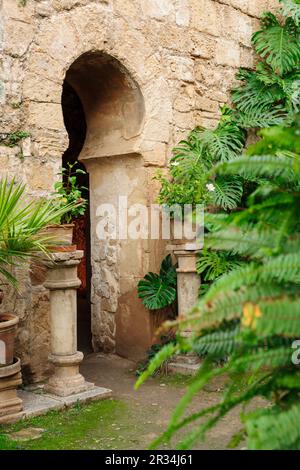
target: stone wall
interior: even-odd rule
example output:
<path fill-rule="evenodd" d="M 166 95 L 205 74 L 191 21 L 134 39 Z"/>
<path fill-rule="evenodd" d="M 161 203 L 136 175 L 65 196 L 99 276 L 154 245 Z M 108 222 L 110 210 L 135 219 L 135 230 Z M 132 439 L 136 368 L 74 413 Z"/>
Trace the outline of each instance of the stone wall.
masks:
<path fill-rule="evenodd" d="M 107 196 L 113 198 L 121 191 L 117 179 L 127 174 L 128 180 L 125 193 L 131 188 L 134 179 L 136 190 L 133 199 L 148 204 L 155 199 L 157 184 L 151 179 L 157 168 L 165 167 L 174 145 L 196 125 L 214 126 L 218 118 L 219 107 L 229 100 L 229 90 L 235 81 L 235 74 L 239 66 L 251 67 L 253 63 L 250 40 L 252 32 L 257 28 L 259 16 L 264 10 L 279 6 L 276 0 L 29 0 L 22 7 L 17 0 L 1 0 L 1 31 L 2 55 L 0 84 L 1 120 L 0 133 L 11 133 L 21 130 L 29 131 L 31 136 L 12 148 L 0 144 L 0 174 L 17 175 L 27 183 L 29 196 L 45 196 L 52 190 L 61 162 L 62 155 L 68 144 L 68 136 L 64 126 L 61 102 L 62 86 L 68 71 L 76 70 L 71 66 L 84 54 L 92 52 L 114 60 L 133 92 L 133 108 L 128 107 L 129 102 L 125 95 L 125 114 L 116 129 L 107 130 L 111 124 L 109 109 L 104 106 L 105 96 L 97 95 L 97 86 L 91 96 L 93 74 L 88 63 L 84 64 L 80 73 L 86 72 L 86 82 L 76 74 L 69 78 L 83 102 L 88 123 L 87 138 L 80 158 L 84 160 L 92 178 L 91 195 L 91 214 L 92 228 L 97 224 L 96 205 Z M 95 349 L 116 350 L 121 354 L 136 358 L 140 357 L 152 339 L 151 319 L 136 297 L 135 286 L 137 279 L 149 269 L 157 269 L 164 246 L 144 241 L 136 245 L 126 243 L 99 245 L 92 237 L 92 268 L 93 341 Z M 43 274 L 37 268 L 30 275 L 23 272 L 20 293 L 8 295 L 2 308 L 12 310 L 20 315 L 19 352 L 32 381 L 39 380 L 48 375 L 47 355 L 49 350 L 48 293 L 42 286 Z M 113 175 L 108 190 L 101 178 L 103 174 Z M 125 122 L 133 117 L 134 122 L 130 124 L 134 132 L 128 136 Z M 119 115 L 118 102 L 112 97 L 110 101 L 116 103 L 114 116 Z M 98 118 L 93 115 L 94 98 L 97 103 Z"/>

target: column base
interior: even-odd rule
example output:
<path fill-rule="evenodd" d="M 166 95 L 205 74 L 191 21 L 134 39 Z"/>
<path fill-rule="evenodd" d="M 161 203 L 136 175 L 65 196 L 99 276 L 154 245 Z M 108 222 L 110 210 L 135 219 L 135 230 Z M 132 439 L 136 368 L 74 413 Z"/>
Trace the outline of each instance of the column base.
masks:
<path fill-rule="evenodd" d="M 49 357 L 49 361 L 53 363 L 55 367 L 55 371 L 53 375 L 49 380 L 45 387 L 45 391 L 51 394 L 63 397 L 65 397 L 86 391 L 92 388 L 94 384 L 85 381 L 84 377 L 79 372 L 79 365 L 83 359 L 83 352 L 78 352 L 72 355 L 60 356 L 52 354 Z"/>
<path fill-rule="evenodd" d="M 22 418 L 23 403 L 21 399 L 17 396 L 17 387 L 22 384 L 21 367 L 20 359 L 16 358 L 15 363 L 11 365 L 2 367 L 0 369 L 0 424 L 8 424 L 16 421 Z"/>
<path fill-rule="evenodd" d="M 174 356 L 172 360 L 168 365 L 168 372 L 180 374 L 185 375 L 196 375 L 201 365 L 201 359 L 194 353 L 189 354 L 181 355 Z"/>

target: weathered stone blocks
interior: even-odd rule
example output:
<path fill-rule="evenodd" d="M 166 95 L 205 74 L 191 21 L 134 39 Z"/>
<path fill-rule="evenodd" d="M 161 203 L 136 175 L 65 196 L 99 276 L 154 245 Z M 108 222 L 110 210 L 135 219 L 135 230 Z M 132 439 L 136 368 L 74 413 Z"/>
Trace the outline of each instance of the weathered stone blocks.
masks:
<path fill-rule="evenodd" d="M 74 73 L 74 84 L 84 105 L 88 127 L 87 138 L 80 157 L 85 163 L 90 174 L 91 185 L 92 317 L 93 342 L 95 349 L 116 350 L 133 358 L 142 356 L 153 336 L 149 313 L 142 306 L 136 294 L 136 282 L 148 269 L 157 270 L 165 249 L 161 242 L 139 243 L 135 246 L 125 241 L 112 244 L 98 240 L 94 233 L 97 222 L 96 209 L 98 203 L 115 201 L 119 194 L 128 194 L 132 201 L 149 204 L 155 200 L 159 187 L 152 179 L 157 168 L 165 169 L 173 147 L 197 124 L 212 127 L 217 124 L 220 105 L 230 100 L 229 89 L 235 82 L 235 75 L 239 66 L 253 67 L 251 36 L 258 24 L 258 16 L 267 9 L 280 6 L 276 0 L 31 0 L 22 8 L 16 0 L 4 0 L 2 4 L 3 54 L 0 82 L 0 97 L 2 108 L 1 128 L 5 133 L 22 129 L 30 132 L 30 140 L 11 149 L 0 145 L 0 172 L 9 176 L 17 175 L 28 184 L 28 193 L 35 197 L 48 195 L 57 179 L 62 156 L 68 145 L 61 104 L 62 87 L 67 71 L 77 59 L 87 52 L 98 52 L 98 62 L 102 53 L 115 60 L 127 87 L 140 91 L 141 107 L 135 108 L 133 102 L 115 106 L 118 101 L 106 103 L 106 113 L 99 113 L 103 81 L 86 67 L 81 69 L 81 84 Z M 17 312 L 22 318 L 18 346 L 27 374 L 34 381 L 45 378 L 49 371 L 49 364 L 46 358 L 49 351 L 49 292 L 25 272 L 20 291 L 16 297 L 11 291 L 3 308 Z M 99 114 L 110 123 L 110 132 L 100 127 Z M 107 158 L 100 159 L 101 148 Z M 118 140 L 122 128 L 122 146 Z M 120 117 L 126 123 L 120 126 Z"/>

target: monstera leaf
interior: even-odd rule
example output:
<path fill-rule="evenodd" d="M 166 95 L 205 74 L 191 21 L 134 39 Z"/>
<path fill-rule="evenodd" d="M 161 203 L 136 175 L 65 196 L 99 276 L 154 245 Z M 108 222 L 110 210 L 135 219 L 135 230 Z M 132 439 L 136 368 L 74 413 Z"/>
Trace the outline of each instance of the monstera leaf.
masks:
<path fill-rule="evenodd" d="M 162 262 L 160 270 L 160 275 L 161 279 L 165 279 L 171 286 L 176 287 L 177 283 L 177 277 L 176 268 L 177 266 L 173 264 L 171 255 L 170 254 L 166 256 Z"/>
<path fill-rule="evenodd" d="M 300 60 L 299 36 L 299 32 L 292 18 L 288 17 L 284 25 L 271 13 L 267 13 L 263 15 L 262 24 L 262 29 L 253 35 L 252 40 L 256 53 L 266 60 L 267 64 L 277 73 L 281 76 L 297 68 Z"/>
<path fill-rule="evenodd" d="M 138 295 L 142 300 L 143 305 L 150 310 L 160 309 L 171 305 L 176 299 L 176 268 L 172 263 L 171 255 L 168 255 L 163 261 L 160 269 L 160 273 L 158 274 L 150 272 L 146 274 L 143 280 L 139 281 L 138 286 Z"/>

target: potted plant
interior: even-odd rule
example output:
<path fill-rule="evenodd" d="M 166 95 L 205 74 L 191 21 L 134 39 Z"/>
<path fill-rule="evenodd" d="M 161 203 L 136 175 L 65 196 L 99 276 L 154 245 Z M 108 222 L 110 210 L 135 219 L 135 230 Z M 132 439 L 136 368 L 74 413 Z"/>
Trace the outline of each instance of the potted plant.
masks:
<path fill-rule="evenodd" d="M 176 220 L 185 220 L 194 216 L 196 207 L 201 204 L 206 212 L 225 211 L 235 210 L 240 202 L 243 194 L 243 180 L 235 175 L 225 176 L 215 174 L 214 168 L 217 162 L 232 159 L 240 155 L 244 146 L 246 135 L 244 131 L 235 120 L 235 116 L 230 108 L 224 106 L 221 110 L 221 120 L 215 129 L 206 129 L 198 126 L 188 135 L 187 139 L 182 141 L 173 150 L 173 154 L 170 162 L 168 178 L 159 171 L 155 178 L 161 185 L 157 202 L 173 214 L 171 225 L 171 237 L 175 244 L 188 243 L 192 240 L 176 238 L 174 229 L 172 234 L 172 225 L 176 225 Z M 190 207 L 190 214 L 183 210 Z"/>
<path fill-rule="evenodd" d="M 49 249 L 54 240 L 45 231 L 45 227 L 54 221 L 64 216 L 65 212 L 68 212 L 77 204 L 73 203 L 68 203 L 63 208 L 60 204 L 55 204 L 52 200 L 46 201 L 42 199 L 28 202 L 25 197 L 25 185 L 21 183 L 16 183 L 14 179 L 10 182 L 6 179 L 0 180 L 0 288 L 8 284 L 17 290 L 18 284 L 13 272 L 13 268 L 43 254 L 45 256 L 50 256 Z M 19 318 L 11 312 L 0 313 L 0 366 L 6 366 L 12 364 L 14 360 L 14 344 Z M 0 290 L 0 304 L 3 298 L 3 291 Z"/>
<path fill-rule="evenodd" d="M 47 232 L 58 244 L 52 248 L 58 251 L 70 251 L 77 248 L 72 244 L 74 224 L 73 221 L 85 213 L 87 206 L 87 200 L 82 197 L 82 191 L 88 189 L 79 185 L 78 176 L 81 174 L 85 175 L 86 171 L 75 167 L 79 164 L 76 161 L 74 164 L 68 163 L 66 168 L 62 168 L 61 173 L 60 171 L 61 180 L 54 184 L 55 193 L 53 193 L 54 199 L 61 208 L 70 207 L 70 209 L 64 212 L 59 219 L 47 227 Z"/>

